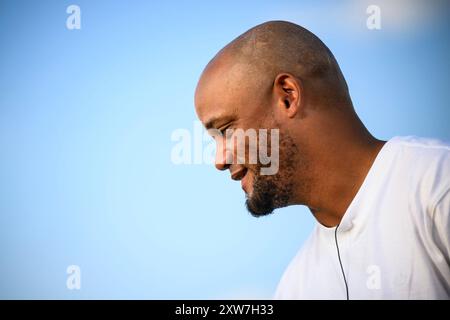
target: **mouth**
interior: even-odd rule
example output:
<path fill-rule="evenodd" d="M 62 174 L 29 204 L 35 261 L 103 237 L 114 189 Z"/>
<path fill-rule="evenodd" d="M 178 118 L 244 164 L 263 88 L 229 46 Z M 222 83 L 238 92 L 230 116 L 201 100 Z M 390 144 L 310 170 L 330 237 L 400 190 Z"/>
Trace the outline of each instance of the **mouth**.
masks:
<path fill-rule="evenodd" d="M 241 186 L 244 192 L 247 193 L 248 193 L 247 188 L 248 188 L 247 185 L 248 182 L 246 181 L 249 179 L 246 179 L 248 175 L 248 171 L 247 169 L 244 175 L 241 180 Z"/>
<path fill-rule="evenodd" d="M 247 186 L 247 181 L 246 177 L 248 176 L 248 169 L 244 168 L 237 170 L 236 171 L 231 173 L 231 178 L 236 181 L 241 181 L 241 185 L 242 189 L 246 192 Z"/>

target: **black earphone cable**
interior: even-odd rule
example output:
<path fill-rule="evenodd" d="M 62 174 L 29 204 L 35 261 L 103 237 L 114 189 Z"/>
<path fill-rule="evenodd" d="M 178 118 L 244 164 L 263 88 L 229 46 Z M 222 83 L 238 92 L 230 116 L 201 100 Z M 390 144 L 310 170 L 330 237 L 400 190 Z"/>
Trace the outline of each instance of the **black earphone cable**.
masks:
<path fill-rule="evenodd" d="M 339 225 L 340 224 L 338 224 L 335 229 L 335 240 L 336 246 L 339 262 L 343 277 L 345 285 L 346 291 L 346 300 L 349 300 L 349 295 L 348 286 L 345 274 L 342 263 L 341 259 L 340 254 L 337 237 L 337 232 Z"/>

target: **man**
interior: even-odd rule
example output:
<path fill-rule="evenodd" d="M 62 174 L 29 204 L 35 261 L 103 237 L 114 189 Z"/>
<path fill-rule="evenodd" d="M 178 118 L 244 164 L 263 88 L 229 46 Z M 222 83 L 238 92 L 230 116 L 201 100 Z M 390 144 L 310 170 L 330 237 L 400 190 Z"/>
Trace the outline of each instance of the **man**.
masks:
<path fill-rule="evenodd" d="M 219 170 L 229 170 L 233 180 L 240 180 L 247 197 L 246 204 L 249 211 L 255 216 L 267 215 L 277 208 L 298 204 L 306 205 L 318 222 L 312 234 L 287 269 L 280 282 L 275 297 L 281 299 L 446 299 L 450 298 L 450 147 L 440 141 L 413 137 L 396 137 L 386 142 L 373 138 L 355 113 L 345 80 L 332 53 L 314 34 L 299 26 L 288 22 L 274 21 L 259 25 L 244 33 L 222 49 L 209 63 L 202 74 L 195 93 L 196 113 L 205 126 L 223 133 L 232 129 L 279 129 L 279 170 L 273 175 L 262 175 L 261 170 L 265 165 L 259 162 L 253 164 L 243 161 L 235 161 L 236 145 L 229 143 L 233 135 L 214 135 L 217 143 L 216 166 Z"/>

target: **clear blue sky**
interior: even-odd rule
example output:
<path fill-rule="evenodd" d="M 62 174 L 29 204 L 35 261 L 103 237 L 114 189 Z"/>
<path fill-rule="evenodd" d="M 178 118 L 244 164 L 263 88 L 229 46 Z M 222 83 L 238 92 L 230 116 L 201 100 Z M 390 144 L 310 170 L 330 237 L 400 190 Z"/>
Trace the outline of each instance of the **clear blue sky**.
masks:
<path fill-rule="evenodd" d="M 153 299 L 176 298 L 270 298 L 285 268 L 312 229 L 315 220 L 306 208 L 298 206 L 278 210 L 273 216 L 255 219 L 246 212 L 241 186 L 209 165 L 174 165 L 171 161 L 171 133 L 178 128 L 192 130 L 194 120 L 193 91 L 203 67 L 220 48 L 250 27 L 268 20 L 288 20 L 307 27 L 324 41 L 334 53 L 347 79 L 357 112 L 375 136 L 385 139 L 398 135 L 416 135 L 450 140 L 450 63 L 449 6 L 446 1 L 324 1 L 318 6 L 316 1 L 159 1 L 54 1 L 1 1 L 0 9 L 0 298 L 53 298 L 64 299 L 95 298 L 140 298 Z M 67 290 L 66 285 L 66 267 L 73 264 L 81 267 L 81 290 Z M 380 4 L 382 30 L 367 30 L 367 4 Z M 81 7 L 81 30 L 66 29 L 67 8 L 71 3 Z"/>

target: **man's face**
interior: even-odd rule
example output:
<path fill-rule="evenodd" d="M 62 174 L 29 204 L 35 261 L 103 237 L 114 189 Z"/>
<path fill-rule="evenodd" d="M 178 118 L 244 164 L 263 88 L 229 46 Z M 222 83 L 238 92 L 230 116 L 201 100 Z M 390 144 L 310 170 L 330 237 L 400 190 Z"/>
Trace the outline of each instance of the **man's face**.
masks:
<path fill-rule="evenodd" d="M 286 131 L 282 130 L 281 125 L 275 120 L 270 103 L 262 98 L 265 93 L 261 92 L 252 92 L 252 90 L 224 80 L 221 76 L 210 75 L 201 79 L 197 88 L 195 98 L 196 112 L 202 122 L 216 141 L 216 155 L 215 164 L 217 169 L 222 170 L 229 169 L 232 180 L 240 180 L 243 189 L 246 194 L 246 205 L 251 214 L 255 216 L 262 216 L 272 213 L 274 209 L 290 205 L 294 184 L 295 160 L 297 148 L 294 142 Z M 269 163 L 260 157 L 261 145 L 266 145 L 266 153 L 274 163 Z M 277 170 L 268 174 L 264 174 L 264 168 L 274 166 Z M 267 136 L 259 134 L 265 130 Z"/>

